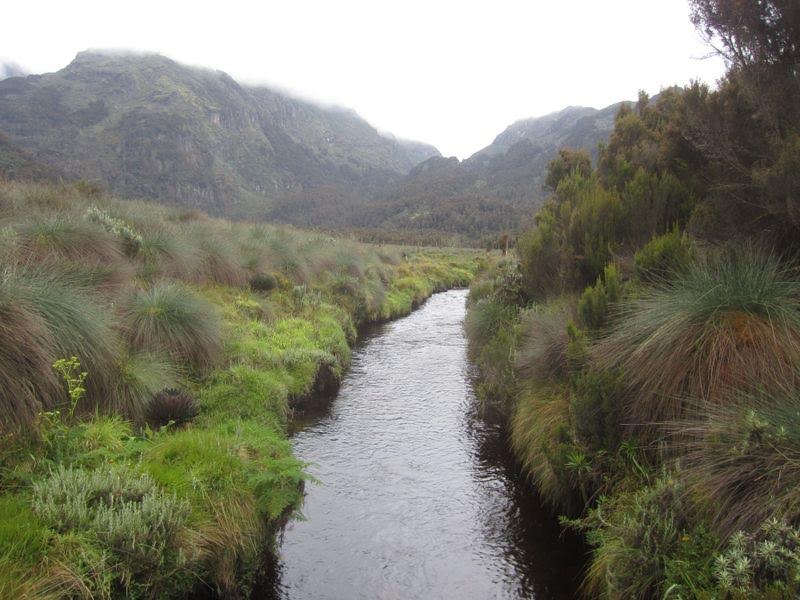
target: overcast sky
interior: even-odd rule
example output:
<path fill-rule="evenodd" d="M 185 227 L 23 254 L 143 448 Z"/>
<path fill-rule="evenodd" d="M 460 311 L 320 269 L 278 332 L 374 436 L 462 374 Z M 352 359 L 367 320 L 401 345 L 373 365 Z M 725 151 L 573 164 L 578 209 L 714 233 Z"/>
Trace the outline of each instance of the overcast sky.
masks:
<path fill-rule="evenodd" d="M 381 130 L 435 144 L 446 155 L 466 157 L 491 142 L 498 133 L 516 119 L 545 114 L 572 105 L 601 107 L 623 99 L 635 99 L 640 88 L 655 94 L 662 87 L 698 79 L 713 84 L 724 70 L 719 58 L 700 60 L 709 53 L 691 24 L 686 0 L 558 0 L 542 1 L 466 0 L 313 0 L 196 2 L 152 1 L 64 1 L 8 0 L 1 9 L 0 58 L 12 60 L 31 72 L 50 72 L 64 67 L 78 51 L 89 48 L 129 49 L 159 52 L 182 62 L 224 70 L 241 82 L 273 84 L 301 96 L 352 108 Z"/>

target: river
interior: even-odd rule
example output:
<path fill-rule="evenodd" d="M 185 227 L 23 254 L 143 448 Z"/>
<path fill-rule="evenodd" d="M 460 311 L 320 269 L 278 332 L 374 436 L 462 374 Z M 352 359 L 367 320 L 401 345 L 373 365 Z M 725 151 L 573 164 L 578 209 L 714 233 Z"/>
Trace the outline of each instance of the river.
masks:
<path fill-rule="evenodd" d="M 294 424 L 293 442 L 296 455 L 307 464 L 316 482 L 307 485 L 302 520 L 289 522 L 281 536 L 278 558 L 257 596 L 294 600 L 413 599 L 574 598 L 583 549 L 576 540 L 563 538 L 556 519 L 542 507 L 509 456 L 500 419 L 478 408 L 463 326 L 467 291 L 455 290 L 435 295 L 409 316 L 381 326 L 367 334 L 354 351 L 352 364 L 335 399 Z"/>

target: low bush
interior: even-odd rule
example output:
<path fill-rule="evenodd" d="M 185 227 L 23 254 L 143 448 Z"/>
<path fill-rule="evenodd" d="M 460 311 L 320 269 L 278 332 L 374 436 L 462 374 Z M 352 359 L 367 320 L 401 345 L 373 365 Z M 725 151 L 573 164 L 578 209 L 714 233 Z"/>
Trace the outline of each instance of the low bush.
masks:
<path fill-rule="evenodd" d="M 776 518 L 769 518 L 755 533 L 750 534 L 740 531 L 732 536 L 723 552 L 717 555 L 714 566 L 714 573 L 722 593 L 729 597 L 739 598 L 784 599 L 797 598 L 800 593 L 800 530 Z"/>
<path fill-rule="evenodd" d="M 98 581 L 87 581 L 84 585 L 99 583 L 109 588 L 88 589 L 92 595 L 108 597 L 115 589 L 129 597 L 161 595 L 167 596 L 176 589 L 185 589 L 192 578 L 191 551 L 181 547 L 189 514 L 188 504 L 162 492 L 149 477 L 123 468 L 100 468 L 90 471 L 60 467 L 45 479 L 33 484 L 33 512 L 53 530 L 63 534 L 75 533 L 87 536 L 85 544 L 96 547 L 103 557 L 104 577 Z"/>
<path fill-rule="evenodd" d="M 663 282 L 685 271 L 689 268 L 694 257 L 694 251 L 688 236 L 676 229 L 660 236 L 655 236 L 635 254 L 636 272 L 640 279 L 649 283 L 656 283 Z"/>
<path fill-rule="evenodd" d="M 595 284 L 586 288 L 579 299 L 578 306 L 578 315 L 581 324 L 591 331 L 597 331 L 607 326 L 612 306 L 620 300 L 622 293 L 622 284 L 619 270 L 615 264 L 611 263 L 605 267 L 602 276 L 599 276 Z"/>

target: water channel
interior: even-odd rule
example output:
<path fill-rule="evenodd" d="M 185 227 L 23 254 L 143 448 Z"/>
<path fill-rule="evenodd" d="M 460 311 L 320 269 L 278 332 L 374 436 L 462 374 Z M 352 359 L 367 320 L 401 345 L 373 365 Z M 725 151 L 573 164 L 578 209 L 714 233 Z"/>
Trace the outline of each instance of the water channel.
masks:
<path fill-rule="evenodd" d="M 302 520 L 289 522 L 281 536 L 278 559 L 258 595 L 289 600 L 417 599 L 468 599 L 509 598 L 565 599 L 575 597 L 583 549 L 575 539 L 564 538 L 555 518 L 542 506 L 509 455 L 500 418 L 478 407 L 463 326 L 467 291 L 457 290 L 436 294 L 410 316 L 375 328 L 355 347 L 352 364 L 336 397 L 294 422 L 293 440 L 296 455 L 307 464 L 316 482 L 308 484 Z"/>

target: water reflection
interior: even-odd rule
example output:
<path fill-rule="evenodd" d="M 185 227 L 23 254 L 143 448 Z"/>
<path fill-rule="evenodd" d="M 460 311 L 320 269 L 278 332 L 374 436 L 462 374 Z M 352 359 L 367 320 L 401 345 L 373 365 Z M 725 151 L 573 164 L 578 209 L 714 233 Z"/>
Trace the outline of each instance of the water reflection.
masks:
<path fill-rule="evenodd" d="M 287 525 L 280 544 L 280 557 L 268 573 L 256 596 L 288 599 L 423 598 L 573 598 L 582 548 L 573 540 L 559 540 L 560 531 L 553 517 L 543 511 L 516 471 L 506 449 L 501 423 L 496 414 L 478 414 L 463 331 L 465 291 L 452 291 L 436 295 L 412 315 L 373 332 L 354 354 L 352 366 L 334 402 L 297 424 L 293 439 L 297 456 L 311 464 L 310 472 L 322 483 L 308 486 L 303 520 Z"/>

